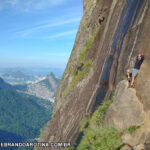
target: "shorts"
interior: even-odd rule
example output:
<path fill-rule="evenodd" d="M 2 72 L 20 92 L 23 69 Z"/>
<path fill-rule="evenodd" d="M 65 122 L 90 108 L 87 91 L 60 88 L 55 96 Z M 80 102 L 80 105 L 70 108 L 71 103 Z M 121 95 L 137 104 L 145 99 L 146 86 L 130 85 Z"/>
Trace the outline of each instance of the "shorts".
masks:
<path fill-rule="evenodd" d="M 136 77 L 139 71 L 138 69 L 132 68 L 134 69 L 129 69 L 129 70 L 133 77 Z"/>

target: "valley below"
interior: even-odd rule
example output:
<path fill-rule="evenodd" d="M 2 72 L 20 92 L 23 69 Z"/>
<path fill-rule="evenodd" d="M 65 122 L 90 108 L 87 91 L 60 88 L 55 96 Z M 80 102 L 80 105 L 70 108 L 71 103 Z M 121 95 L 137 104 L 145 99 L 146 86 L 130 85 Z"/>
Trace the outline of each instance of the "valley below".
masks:
<path fill-rule="evenodd" d="M 57 89 L 59 82 L 59 78 L 55 77 L 55 76 L 52 72 L 49 74 L 45 76 L 40 76 L 28 75 L 20 71 L 16 71 L 18 72 L 14 72 L 0 73 L 0 129 L 0 141 L 3 142 L 37 142 L 42 132 L 44 127 L 51 118 L 53 110 L 53 106 L 56 94 Z M 12 148 L 7 148 L 10 149 L 14 149 Z M 19 150 L 21 150 L 20 147 Z"/>
<path fill-rule="evenodd" d="M 45 76 L 39 76 L 27 75 L 20 71 L 16 71 L 18 72 L 14 72 L 1 74 L 1 78 L 6 82 L 13 86 L 18 92 L 23 93 L 47 100 L 54 103 L 54 101 L 56 94 L 57 89 L 59 82 L 60 79 L 56 77 L 55 76 L 52 72 L 49 75 Z"/>

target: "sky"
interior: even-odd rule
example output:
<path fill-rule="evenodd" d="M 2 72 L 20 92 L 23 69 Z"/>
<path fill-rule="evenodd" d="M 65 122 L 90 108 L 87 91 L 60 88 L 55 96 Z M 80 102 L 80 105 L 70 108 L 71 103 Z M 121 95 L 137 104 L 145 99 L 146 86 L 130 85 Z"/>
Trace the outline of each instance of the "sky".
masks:
<path fill-rule="evenodd" d="M 83 12 L 83 0 L 0 0 L 0 62 L 0 67 L 31 67 L 37 66 L 44 67 L 61 68 L 65 68 L 67 62 L 71 53 L 77 32 Z"/>

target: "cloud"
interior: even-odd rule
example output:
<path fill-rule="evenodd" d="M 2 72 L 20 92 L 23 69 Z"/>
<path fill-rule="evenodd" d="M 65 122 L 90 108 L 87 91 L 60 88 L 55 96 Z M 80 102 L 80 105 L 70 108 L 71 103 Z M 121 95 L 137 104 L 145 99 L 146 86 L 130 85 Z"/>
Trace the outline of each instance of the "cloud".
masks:
<path fill-rule="evenodd" d="M 17 5 L 19 2 L 19 0 L 6 0 L 6 4 L 7 3 L 13 6 Z"/>
<path fill-rule="evenodd" d="M 49 7 L 57 6 L 62 4 L 67 0 L 26 0 L 24 3 L 25 9 L 23 9 L 24 11 L 29 12 L 36 10 L 41 10 L 45 9 Z"/>
<path fill-rule="evenodd" d="M 80 21 L 80 18 L 72 18 L 74 19 L 62 20 L 64 21 L 61 20 L 57 21 L 54 23 L 49 23 L 41 25 L 28 29 L 21 31 L 18 32 L 18 34 L 19 34 L 23 37 L 25 37 L 30 34 L 37 31 L 42 30 L 40 29 L 52 28 L 64 25 L 78 22 Z"/>
<path fill-rule="evenodd" d="M 70 0 L 4 0 L 1 2 L 4 8 L 11 7 L 11 8 L 26 12 L 31 12 L 37 10 L 41 10 L 46 8 L 60 5 L 65 3 Z"/>
<path fill-rule="evenodd" d="M 61 37 L 75 34 L 77 31 L 78 30 L 72 30 L 68 31 L 56 34 L 50 36 L 47 38 L 54 39 L 52 38 L 57 38 Z"/>

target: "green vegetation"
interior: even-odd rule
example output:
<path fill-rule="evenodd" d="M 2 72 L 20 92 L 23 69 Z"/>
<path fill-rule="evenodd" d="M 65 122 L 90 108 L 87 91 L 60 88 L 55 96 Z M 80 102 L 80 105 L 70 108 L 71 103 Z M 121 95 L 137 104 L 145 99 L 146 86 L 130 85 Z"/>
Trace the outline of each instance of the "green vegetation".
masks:
<path fill-rule="evenodd" d="M 103 126 L 97 126 L 99 127 L 92 128 L 88 128 L 88 130 L 86 130 L 84 134 L 85 134 L 85 135 L 82 140 L 82 141 L 78 147 L 77 150 L 86 150 L 84 149 L 89 150 L 115 150 L 121 146 L 122 145 L 122 141 L 120 139 L 120 133 L 116 129 L 112 127 L 113 128 L 106 128 Z"/>
<path fill-rule="evenodd" d="M 53 106 L 50 102 L 31 96 L 30 96 L 16 92 L 12 87 L 1 80 L 1 83 L 4 83 L 0 85 L 0 113 L 0 135 L 1 141 L 12 142 L 29 141 L 32 139 L 39 137 L 40 133 L 40 129 L 51 119 L 52 109 L 53 111 Z"/>
<path fill-rule="evenodd" d="M 107 7 L 105 4 L 103 8 L 105 12 L 108 8 L 108 6 Z"/>
<path fill-rule="evenodd" d="M 13 85 L 13 87 L 15 90 L 26 91 L 27 89 L 27 84 L 19 84 L 17 85 Z"/>
<path fill-rule="evenodd" d="M 40 130 L 40 136 L 38 137 L 42 137 L 44 134 L 44 132 L 49 122 L 47 122 Z"/>
<path fill-rule="evenodd" d="M 105 114 L 108 108 L 112 102 L 112 99 L 104 102 L 103 103 L 103 104 L 99 106 L 99 107 L 95 112 L 91 119 L 91 121 L 92 121 L 98 124 L 102 124 L 105 116 Z"/>
<path fill-rule="evenodd" d="M 82 139 L 77 148 L 77 150 L 97 150 L 115 150 L 118 148 L 122 145 L 122 142 L 120 138 L 122 134 L 122 132 L 120 132 L 116 129 L 114 127 L 108 128 L 103 125 L 104 117 L 106 112 L 108 108 L 112 102 L 114 96 L 113 94 L 111 100 L 106 101 L 101 105 L 99 107 L 94 113 L 92 117 L 89 121 L 86 120 L 88 119 L 83 118 L 82 122 L 81 120 L 81 124 L 80 129 L 81 127 L 84 134 L 84 135 Z M 87 125 L 87 121 L 89 124 L 89 126 L 83 130 L 82 125 L 86 123 Z"/>
<path fill-rule="evenodd" d="M 90 21 L 87 25 L 88 29 L 91 25 L 91 22 Z"/>
<path fill-rule="evenodd" d="M 96 36 L 98 31 L 99 31 L 100 27 L 100 26 L 101 25 L 97 26 L 94 30 L 90 39 L 86 45 L 85 51 L 84 49 L 82 53 L 81 51 L 79 58 L 79 62 L 77 63 L 81 63 L 84 62 L 90 47 L 91 47 L 92 44 Z"/>
<path fill-rule="evenodd" d="M 131 134 L 135 132 L 136 130 L 140 128 L 140 126 L 132 126 L 128 128 L 128 132 Z"/>
<path fill-rule="evenodd" d="M 90 70 L 94 64 L 95 63 L 91 60 L 89 60 L 85 62 L 83 67 L 82 70 L 83 71 L 78 71 L 78 74 L 75 74 L 75 70 L 73 67 L 72 74 L 74 75 L 71 83 L 63 92 L 62 95 L 62 99 L 66 98 L 65 97 L 76 84 L 83 80 L 85 76 L 87 76 Z"/>
<path fill-rule="evenodd" d="M 69 150 L 71 149 L 67 147 L 66 149 L 65 147 L 65 150 Z"/>
<path fill-rule="evenodd" d="M 76 75 L 77 68 L 76 70 L 75 66 L 73 69 L 72 67 L 71 75 L 74 76 Z"/>
<path fill-rule="evenodd" d="M 80 125 L 80 131 L 83 131 L 85 128 L 89 123 L 89 118 L 87 117 L 85 117 L 81 120 Z"/>
<path fill-rule="evenodd" d="M 90 59 L 86 59 L 86 57 L 91 46 L 96 36 L 98 31 L 99 31 L 100 26 L 97 26 L 94 30 L 92 35 L 86 46 L 86 47 L 84 51 L 80 53 L 78 63 L 79 64 L 83 63 L 84 64 L 81 71 L 77 71 L 79 72 L 76 74 L 76 70 L 77 68 L 75 67 L 72 69 L 71 74 L 73 77 L 71 84 L 63 91 L 62 95 L 62 99 L 66 98 L 65 97 L 75 85 L 81 81 L 86 77 L 84 76 L 87 76 L 90 71 L 90 70 L 93 66 L 95 63 L 94 61 Z"/>
<path fill-rule="evenodd" d="M 36 101 L 37 100 L 30 97 L 28 97 L 22 96 L 22 95 L 14 91 L 8 90 L 0 90 L 0 104 L 1 102 L 0 109 L 0 130 L 9 132 L 17 135 L 21 137 L 21 139 L 26 140 L 31 139 L 37 137 L 39 137 L 40 131 L 40 130 L 44 125 L 44 124 L 50 120 L 51 113 L 52 110 L 47 109 L 43 106 L 39 105 Z M 52 108 L 52 104 L 50 107 Z"/>
<path fill-rule="evenodd" d="M 4 82 L 4 81 L 1 77 L 0 80 L 0 90 L 3 89 L 12 89 L 14 88 L 10 85 Z"/>
<path fill-rule="evenodd" d="M 98 0 L 95 2 L 98 3 L 100 1 Z"/>
<path fill-rule="evenodd" d="M 125 80 L 125 78 L 123 77 L 121 77 L 120 80 L 121 81 Z"/>
<path fill-rule="evenodd" d="M 127 129 L 126 129 L 119 131 L 116 128 L 112 127 L 105 127 L 104 124 L 103 125 L 105 115 L 108 108 L 112 102 L 114 97 L 114 92 L 113 92 L 110 100 L 103 102 L 94 113 L 92 116 L 92 118 L 90 119 L 86 117 L 83 118 L 80 123 L 80 132 L 83 132 L 83 136 L 80 142 L 77 147 L 77 150 L 99 150 L 115 150 L 121 147 L 123 143 L 121 139 L 121 136 L 125 133 L 129 132 L 131 134 L 135 132 L 136 130 L 140 128 L 140 126 L 132 126 Z"/>

